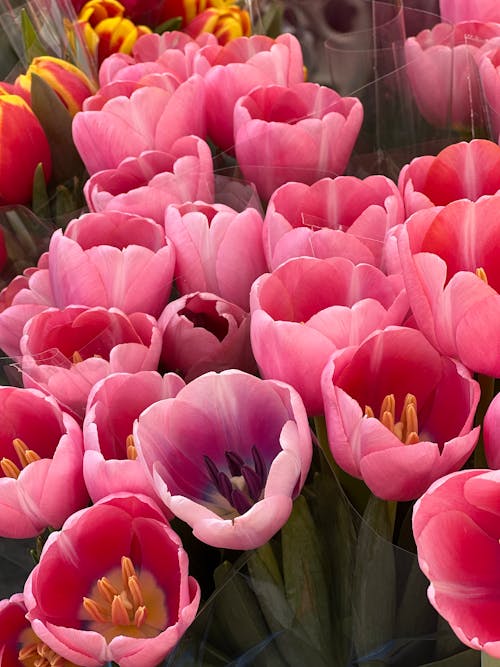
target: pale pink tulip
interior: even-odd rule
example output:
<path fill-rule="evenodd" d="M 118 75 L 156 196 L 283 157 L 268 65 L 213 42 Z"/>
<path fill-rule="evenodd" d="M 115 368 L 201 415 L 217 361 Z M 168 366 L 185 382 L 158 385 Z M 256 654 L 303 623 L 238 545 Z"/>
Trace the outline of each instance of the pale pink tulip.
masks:
<path fill-rule="evenodd" d="M 439 354 L 418 330 L 401 327 L 389 327 L 383 331 L 375 332 L 359 345 L 333 354 L 325 367 L 321 381 L 330 449 L 337 463 L 352 476 L 362 478 L 374 494 L 383 499 L 408 501 L 417 498 L 438 478 L 461 467 L 474 449 L 479 435 L 479 428 L 472 428 L 480 393 L 479 386 L 461 364 Z"/>
<path fill-rule="evenodd" d="M 490 468 L 500 469 L 500 394 L 497 394 L 491 402 L 485 415 L 483 423 L 483 429 L 484 447 L 487 463 Z"/>
<path fill-rule="evenodd" d="M 100 111 L 81 111 L 75 117 L 72 124 L 74 142 L 89 173 L 93 174 L 103 170 L 116 168 L 126 158 L 140 155 L 143 151 L 153 150 L 168 152 L 176 140 L 184 136 L 193 134 L 201 137 L 205 136 L 205 110 L 203 80 L 197 74 L 178 86 L 174 92 L 154 86 L 141 87 L 132 93 L 129 98 L 120 96 L 107 101 Z"/>
<path fill-rule="evenodd" d="M 345 170 L 362 123 L 363 107 L 357 98 L 342 98 L 332 89 L 312 83 L 298 83 L 288 87 L 273 85 L 256 87 L 248 95 L 239 98 L 234 109 L 234 123 L 235 153 L 244 177 L 255 184 L 262 199 L 269 199 L 274 190 L 288 181 L 295 181 L 310 184 L 323 178 L 338 176 Z"/>
<path fill-rule="evenodd" d="M 485 196 L 474 202 L 463 199 L 449 204 L 441 210 L 427 209 L 415 213 L 398 232 L 399 256 L 410 304 L 418 327 L 443 354 L 459 359 L 469 369 L 496 377 L 500 377 L 500 266 L 497 255 L 500 236 L 500 196 Z"/>
<path fill-rule="evenodd" d="M 3 386 L 0 390 L 0 536 L 12 538 L 35 537 L 48 527 L 59 528 L 68 516 L 88 503 L 88 497 L 83 478 L 83 449 L 81 429 L 72 417 L 61 410 L 54 400 L 35 390 Z"/>
<path fill-rule="evenodd" d="M 157 402 L 142 413 L 134 427 L 134 436 L 140 459 L 146 467 L 163 501 L 175 515 L 190 525 L 197 538 L 213 546 L 232 549 L 252 549 L 263 545 L 284 525 L 291 511 L 293 498 L 299 494 L 308 472 L 312 453 L 311 437 L 306 414 L 300 397 L 292 388 L 278 381 L 261 379 L 235 370 L 229 370 L 220 374 L 208 373 L 192 381 L 173 398 Z"/>
<path fill-rule="evenodd" d="M 500 147 L 495 143 L 485 140 L 473 140 L 469 142 L 460 142 L 446 147 L 436 156 L 421 156 L 415 158 L 401 169 L 398 185 L 404 200 L 407 216 L 423 208 L 445 205 L 455 200 L 466 198 L 474 201 L 483 195 L 495 194 L 500 188 Z"/>
<path fill-rule="evenodd" d="M 301 45 L 292 34 L 281 34 L 275 40 L 263 35 L 255 35 L 251 37 L 242 37 L 229 41 L 211 60 L 212 67 L 204 76 L 207 100 L 207 130 L 212 140 L 223 150 L 232 149 L 234 145 L 233 126 L 233 110 L 238 98 L 248 94 L 253 87 L 274 84 L 289 86 L 305 81 Z"/>
<path fill-rule="evenodd" d="M 84 667 L 99 667 L 104 663 L 113 661 L 123 667 L 154 667 L 166 657 L 195 617 L 200 598 L 200 586 L 188 573 L 188 557 L 177 534 L 172 530 L 159 509 L 149 498 L 140 495 L 114 494 L 75 514 L 67 520 L 60 532 L 52 533 L 46 543 L 39 562 L 28 578 L 24 591 L 27 616 L 36 635 L 61 657 Z"/>
<path fill-rule="evenodd" d="M 269 266 L 273 269 L 287 259 L 300 256 L 315 256 L 321 258 L 342 256 L 356 263 L 368 263 L 381 266 L 385 234 L 392 227 L 403 222 L 404 214 L 401 197 L 394 183 L 383 176 L 371 176 L 363 180 L 349 176 L 340 176 L 334 179 L 323 179 L 310 186 L 300 183 L 287 183 L 276 190 L 270 199 L 264 221 L 264 246 Z"/>
<path fill-rule="evenodd" d="M 298 390 L 310 415 L 322 414 L 323 406 L 320 384 L 321 373 L 330 355 L 337 349 L 359 344 L 376 329 L 403 322 L 408 310 L 408 304 L 401 277 L 397 275 L 387 277 L 376 267 L 366 264 L 355 265 L 345 258 L 322 259 L 304 257 L 289 260 L 278 267 L 270 274 L 263 275 L 253 283 L 251 294 L 251 338 L 253 353 L 264 377 L 278 379 L 288 383 Z"/>
<path fill-rule="evenodd" d="M 421 114 L 430 124 L 440 127 L 456 126 L 470 131 L 472 125 L 483 122 L 482 108 L 477 61 L 481 49 L 488 40 L 500 36 L 500 24 L 476 22 L 472 21 L 460 23 L 454 26 L 446 23 L 440 23 L 406 40 L 405 45 L 406 70 L 415 100 Z"/>
<path fill-rule="evenodd" d="M 175 246 L 175 278 L 177 287 L 182 295 L 197 291 L 214 293 L 248 311 L 249 307 L 249 291 L 254 280 L 267 271 L 262 239 L 263 220 L 258 211 L 253 208 L 247 208 L 240 213 L 226 206 L 217 204 L 211 205 L 198 202 L 192 204 L 172 205 L 167 208 L 165 219 L 165 233 Z"/>
<path fill-rule="evenodd" d="M 453 473 L 435 482 L 421 499 L 415 505 L 413 517 L 413 533 L 417 544 L 419 564 L 423 572 L 430 581 L 428 596 L 431 603 L 448 622 L 461 641 L 468 646 L 492 656 L 494 662 L 500 658 L 500 637 L 497 620 L 500 613 L 500 575 L 498 564 L 500 559 L 499 522 L 500 471 L 479 470 L 475 469 Z"/>
<path fill-rule="evenodd" d="M 500 7 L 497 0 L 440 0 L 440 12 L 442 20 L 452 23 L 456 23 L 464 21 L 500 22 Z"/>
<path fill-rule="evenodd" d="M 20 346 L 22 355 L 21 364 L 25 384 L 38 387 L 52 395 L 64 406 L 78 416 L 82 418 L 90 389 L 100 380 L 112 373 L 119 372 L 135 373 L 144 370 L 156 370 L 161 350 L 161 334 L 154 318 L 143 313 L 134 313 L 128 316 L 118 309 L 88 308 L 81 306 L 70 306 L 62 310 L 50 308 L 35 316 L 26 324 Z"/>
<path fill-rule="evenodd" d="M 85 453 L 84 458 L 84 477 L 89 494 L 94 502 L 111 493 L 126 491 L 132 493 L 141 493 L 157 499 L 155 489 L 138 461 L 132 435 L 133 423 L 143 410 L 159 400 L 174 397 L 185 384 L 181 378 L 171 372 L 163 377 L 154 371 L 144 371 L 137 373 L 117 373 L 108 376 L 96 384 L 90 392 L 83 427 Z"/>
<path fill-rule="evenodd" d="M 199 200 L 210 203 L 214 202 L 214 178 L 211 151 L 207 143 L 195 136 L 179 138 L 174 144 L 170 152 L 146 151 L 137 157 L 125 159 L 117 168 L 98 172 L 87 181 L 84 190 L 91 211 L 118 210 L 151 218 L 163 227 L 166 207 L 173 203 L 179 204 Z"/>
<path fill-rule="evenodd" d="M 250 344 L 250 316 L 238 306 L 210 293 L 198 292 L 186 295 L 169 303 L 160 317 L 158 323 L 163 335 L 163 342 L 161 359 L 166 368 L 178 372 L 188 381 L 208 371 L 220 371 L 225 369 L 236 368 L 249 372 L 257 371 Z"/>

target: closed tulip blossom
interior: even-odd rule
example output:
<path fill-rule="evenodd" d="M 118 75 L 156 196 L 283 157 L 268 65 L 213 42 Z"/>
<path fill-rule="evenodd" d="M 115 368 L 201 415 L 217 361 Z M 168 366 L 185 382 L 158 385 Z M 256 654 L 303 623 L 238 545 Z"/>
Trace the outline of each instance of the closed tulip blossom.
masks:
<path fill-rule="evenodd" d="M 498 507 L 500 472 L 474 469 L 457 472 L 435 482 L 415 505 L 413 516 L 413 532 L 417 546 L 419 565 L 430 582 L 427 593 L 430 601 L 442 617 L 446 619 L 458 637 L 465 645 L 489 655 L 496 661 L 500 658 L 500 638 L 497 621 L 500 610 L 499 592 L 500 582 L 498 564 L 500 557 Z"/>
<path fill-rule="evenodd" d="M 86 667 L 98 667 L 112 661 L 123 667 L 155 667 L 167 656 L 195 617 L 200 598 L 200 589 L 197 581 L 188 575 L 188 558 L 180 539 L 170 526 L 156 504 L 146 497 L 122 493 L 112 495 L 70 517 L 59 532 L 52 533 L 46 543 L 39 562 L 28 578 L 24 591 L 28 619 L 37 637 L 62 659 Z M 53 664 L 67 665 L 62 661 Z"/>
<path fill-rule="evenodd" d="M 209 205 L 198 201 L 192 204 L 172 205 L 167 208 L 165 219 L 165 234 L 175 245 L 175 278 L 177 287 L 182 294 L 198 291 L 214 293 L 248 311 L 249 307 L 249 293 L 252 282 L 267 270 L 262 239 L 263 218 L 255 208 L 246 208 L 241 214 L 229 207 L 219 204 Z"/>
<path fill-rule="evenodd" d="M 48 527 L 59 528 L 69 515 L 87 504 L 88 497 L 83 478 L 83 449 L 81 429 L 72 417 L 61 410 L 54 400 L 36 390 L 2 386 L 0 390 L 0 507 L 0 533 L 1 537 L 18 538 L 35 537 Z"/>
<path fill-rule="evenodd" d="M 484 417 L 483 426 L 483 432 L 484 446 L 487 463 L 490 468 L 500 469 L 500 394 L 497 394 L 491 402 Z"/>
<path fill-rule="evenodd" d="M 81 306 L 70 306 L 64 309 L 49 308 L 34 317 L 26 324 L 20 344 L 22 369 L 25 384 L 41 387 L 78 416 L 83 416 L 88 395 L 94 384 L 108 375 L 117 372 L 137 372 L 145 370 L 156 370 L 161 350 L 161 335 L 155 319 L 143 313 L 134 313 L 128 316 L 118 309 L 88 308 Z"/>
<path fill-rule="evenodd" d="M 169 303 L 157 322 L 163 335 L 161 360 L 167 369 L 180 373 L 188 381 L 208 371 L 220 371 L 225 369 L 236 368 L 249 372 L 257 371 L 250 343 L 250 315 L 234 303 L 229 302 L 214 294 L 202 292 L 197 292 L 184 296 Z"/>
<path fill-rule="evenodd" d="M 157 498 L 153 485 L 137 459 L 137 454 L 132 433 L 134 420 L 139 417 L 141 412 L 158 400 L 174 397 L 185 384 L 180 377 L 172 373 L 167 374 L 163 377 L 154 371 L 144 371 L 137 373 L 117 373 L 108 376 L 96 384 L 90 392 L 83 427 L 85 452 L 84 457 L 84 475 L 87 488 L 91 497 L 94 502 L 112 493 L 126 491 L 133 493 L 142 493 L 153 498 Z"/>
<path fill-rule="evenodd" d="M 388 277 L 375 267 L 367 264 L 356 265 L 344 258 L 319 259 L 310 257 L 302 257 L 286 261 L 270 273 L 262 276 L 253 283 L 251 294 L 251 339 L 254 356 L 264 377 L 279 379 L 292 385 L 300 394 L 310 415 L 323 414 L 323 404 L 320 385 L 321 373 L 330 355 L 337 349 L 359 344 L 375 330 L 403 322 L 408 312 L 408 304 L 401 277 L 397 275 Z"/>
<path fill-rule="evenodd" d="M 74 142 L 90 175 L 103 170 L 116 168 L 126 157 L 139 156 L 142 152 L 152 150 L 166 152 L 170 150 L 177 139 L 191 134 L 204 137 L 205 133 L 205 111 L 203 81 L 200 76 L 193 76 L 188 80 L 167 89 L 154 86 L 143 86 L 134 91 L 129 97 L 121 96 L 110 99 L 98 110 L 83 111 L 75 116 L 72 127 Z"/>
<path fill-rule="evenodd" d="M 312 83 L 298 83 L 288 87 L 273 85 L 256 87 L 246 96 L 239 98 L 234 108 L 234 132 L 236 156 L 244 177 L 255 184 L 261 197 L 267 200 L 278 187 L 289 181 L 295 181 L 310 184 L 323 178 L 341 175 L 346 168 L 360 129 L 363 117 L 363 107 L 357 98 L 343 98 L 331 89 Z"/>
<path fill-rule="evenodd" d="M 434 206 L 443 206 L 455 200 L 466 198 L 474 201 L 483 195 L 493 195 L 500 189 L 500 146 L 491 141 L 477 139 L 469 142 L 461 142 L 449 145 L 436 156 L 427 155 L 414 158 L 411 162 L 403 167 L 400 173 L 398 185 L 404 200 L 407 218 L 417 210 Z"/>
<path fill-rule="evenodd" d="M 125 158 L 116 169 L 104 170 L 93 175 L 86 183 L 84 191 L 90 209 L 94 212 L 116 210 L 151 218 L 163 227 L 166 209 L 169 204 L 179 204 L 199 200 L 211 203 L 214 201 L 214 178 L 212 158 L 210 149 L 206 142 L 194 136 L 179 138 L 168 153 L 156 151 L 147 151 L 136 157 Z"/>
<path fill-rule="evenodd" d="M 323 258 L 338 256 L 346 257 L 355 263 L 368 263 L 381 266 L 384 242 L 387 231 L 394 226 L 403 222 L 404 216 L 402 201 L 394 182 L 383 176 L 371 176 L 363 180 L 350 176 L 340 176 L 334 179 L 323 179 L 310 186 L 300 183 L 287 183 L 276 190 L 270 199 L 264 221 L 264 246 L 269 266 L 273 269 L 288 259 L 305 255 Z"/>
<path fill-rule="evenodd" d="M 382 331 L 375 332 L 359 345 L 334 353 L 325 367 L 321 381 L 330 450 L 337 463 L 352 476 L 362 478 L 374 494 L 383 499 L 407 501 L 417 498 L 438 478 L 461 467 L 469 457 L 478 439 L 479 427 L 473 428 L 473 421 L 480 394 L 479 385 L 461 364 L 439 354 L 418 330 L 401 327 L 390 327 Z"/>
<path fill-rule="evenodd" d="M 432 208 L 415 213 L 397 233 L 399 256 L 409 300 L 417 325 L 437 349 L 444 354 L 458 359 L 471 370 L 495 377 L 500 377 L 500 274 L 497 254 L 500 236 L 500 196 L 484 196 L 474 202 L 463 199 L 450 203 L 441 210 Z"/>
<path fill-rule="evenodd" d="M 134 436 L 140 459 L 147 469 L 162 500 L 173 513 L 191 526 L 195 537 L 213 546 L 232 549 L 252 549 L 263 545 L 281 528 L 290 515 L 293 499 L 299 494 L 309 469 L 312 452 L 311 437 L 306 414 L 300 397 L 291 387 L 274 380 L 263 380 L 233 369 L 220 374 L 208 373 L 192 381 L 173 398 L 157 402 L 142 413 L 134 427 Z"/>

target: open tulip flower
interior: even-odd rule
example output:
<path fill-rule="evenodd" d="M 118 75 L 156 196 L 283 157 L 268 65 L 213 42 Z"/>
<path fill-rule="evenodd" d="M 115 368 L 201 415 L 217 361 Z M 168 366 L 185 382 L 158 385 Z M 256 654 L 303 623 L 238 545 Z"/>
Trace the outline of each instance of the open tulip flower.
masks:
<path fill-rule="evenodd" d="M 440 211 L 434 208 L 422 210 L 414 214 L 397 233 L 400 260 L 409 300 L 417 325 L 428 338 L 442 353 L 459 359 L 471 370 L 495 377 L 500 377 L 500 264 L 498 260 L 498 251 L 500 240 L 500 196 L 483 196 L 475 202 L 464 199 L 450 203 Z"/>
<path fill-rule="evenodd" d="M 310 186 L 300 183 L 286 183 L 274 192 L 269 202 L 264 222 L 264 247 L 269 265 L 272 270 L 289 258 L 302 256 L 312 256 L 323 258 L 338 256 L 345 257 L 355 263 L 367 263 L 381 266 L 384 242 L 387 231 L 394 226 L 403 222 L 404 214 L 401 197 L 394 183 L 386 177 L 375 175 L 362 180 L 351 176 L 340 176 L 334 179 L 323 179 Z"/>
<path fill-rule="evenodd" d="M 116 493 L 71 516 L 59 532 L 52 533 L 46 543 L 39 562 L 28 578 L 24 591 L 24 598 L 33 631 L 55 654 L 84 667 L 100 667 L 105 663 L 113 661 L 124 667 L 154 667 L 165 658 L 194 619 L 200 600 L 199 584 L 188 573 L 188 558 L 179 538 L 156 505 L 147 497 Z"/>
<path fill-rule="evenodd" d="M 26 324 L 20 346 L 22 356 L 21 363 L 25 384 L 39 387 L 53 396 L 64 406 L 79 416 L 83 415 L 89 392 L 95 383 L 114 372 L 138 372 L 144 370 L 156 370 L 161 350 L 161 335 L 155 319 L 143 313 L 134 313 L 128 316 L 118 309 L 88 308 L 81 306 L 70 306 L 62 310 L 50 308 L 35 316 Z"/>
<path fill-rule="evenodd" d="M 229 370 L 219 374 L 208 373 L 192 381 L 173 398 L 157 402 L 143 412 L 134 426 L 134 437 L 140 460 L 146 467 L 162 500 L 173 513 L 191 526 L 195 537 L 213 546 L 232 549 L 253 549 L 262 545 L 283 526 L 291 512 L 293 498 L 299 494 L 309 469 L 312 453 L 311 436 L 303 403 L 294 389 L 278 381 L 261 379 L 236 370 Z"/>
<path fill-rule="evenodd" d="M 403 167 L 400 173 L 398 185 L 404 200 L 407 218 L 417 210 L 434 206 L 442 206 L 459 199 L 465 198 L 474 201 L 484 195 L 491 195 L 500 191 L 500 146 L 492 141 L 478 139 L 467 142 L 461 142 L 449 145 L 436 156 L 422 156 L 414 158 L 411 162 Z"/>
<path fill-rule="evenodd" d="M 337 463 L 350 474 L 363 480 L 375 495 L 386 500 L 411 500 L 417 498 L 438 478 L 461 467 L 474 449 L 479 433 L 479 427 L 471 428 L 480 393 L 478 384 L 461 364 L 439 354 L 418 330 L 401 327 L 390 327 L 369 336 L 358 348 L 354 346 L 333 354 L 322 375 L 322 388 L 330 449 Z"/>
<path fill-rule="evenodd" d="M 72 417 L 62 411 L 53 399 L 36 390 L 2 386 L 0 392 L 0 531 L 1 537 L 18 538 L 35 537 L 48 527 L 59 528 L 69 515 L 87 504 L 88 497 L 83 478 L 83 449 L 81 429 Z"/>
<path fill-rule="evenodd" d="M 408 304 L 401 277 L 397 275 L 388 277 L 377 268 L 367 264 L 354 265 L 351 261 L 340 257 L 327 259 L 301 257 L 286 261 L 269 274 L 265 274 L 256 280 L 251 290 L 251 338 L 253 353 L 264 377 L 279 379 L 292 385 L 300 394 L 310 415 L 323 414 L 323 404 L 320 386 L 321 373 L 330 355 L 337 349 L 361 343 L 374 330 L 403 322 L 408 312 Z"/>
<path fill-rule="evenodd" d="M 499 500 L 500 490 L 500 471 L 474 469 L 454 473 L 435 482 L 415 505 L 413 517 L 413 531 L 417 547 L 420 567 L 429 580 L 428 597 L 435 608 L 448 622 L 461 641 L 468 646 L 480 650 L 496 659 L 500 659 L 500 636 L 497 620 L 500 613 L 500 602 L 499 598 L 500 580 L 498 565 L 500 558 Z"/>
<path fill-rule="evenodd" d="M 173 373 L 168 373 L 163 377 L 154 371 L 144 371 L 137 373 L 117 373 L 108 376 L 94 386 L 89 396 L 83 428 L 84 436 L 84 475 L 88 491 L 94 502 L 111 493 L 125 491 L 133 493 L 142 493 L 156 499 L 156 494 L 149 478 L 138 460 L 132 432 L 134 421 L 142 411 L 158 400 L 174 397 L 185 384 L 181 378 Z"/>
<path fill-rule="evenodd" d="M 310 184 L 323 178 L 341 175 L 346 168 L 360 129 L 363 117 L 363 108 L 358 98 L 343 98 L 331 89 L 314 83 L 298 83 L 287 87 L 278 85 L 258 86 L 247 95 L 239 98 L 234 108 L 234 138 L 236 156 L 244 177 L 255 184 L 261 197 L 267 201 L 278 187 L 289 181 L 295 181 Z"/>

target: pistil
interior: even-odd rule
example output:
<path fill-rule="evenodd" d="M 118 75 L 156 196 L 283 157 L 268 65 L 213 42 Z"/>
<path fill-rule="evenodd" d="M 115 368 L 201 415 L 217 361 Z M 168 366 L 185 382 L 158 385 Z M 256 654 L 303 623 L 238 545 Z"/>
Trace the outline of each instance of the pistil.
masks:
<path fill-rule="evenodd" d="M 396 403 L 394 394 L 386 395 L 382 402 L 379 415 L 379 421 L 394 434 L 405 444 L 415 444 L 419 442 L 418 427 L 417 400 L 413 394 L 407 393 L 404 402 L 399 421 L 396 421 Z M 365 416 L 373 418 L 376 417 L 373 410 L 368 404 L 365 408 Z"/>
<path fill-rule="evenodd" d="M 13 460 L 5 457 L 1 459 L 0 464 L 4 476 L 16 479 L 20 476 L 21 470 L 34 461 L 40 460 L 40 456 L 33 450 L 28 447 L 24 441 L 19 438 L 15 438 L 12 442 L 13 447 L 22 468 L 19 468 Z"/>

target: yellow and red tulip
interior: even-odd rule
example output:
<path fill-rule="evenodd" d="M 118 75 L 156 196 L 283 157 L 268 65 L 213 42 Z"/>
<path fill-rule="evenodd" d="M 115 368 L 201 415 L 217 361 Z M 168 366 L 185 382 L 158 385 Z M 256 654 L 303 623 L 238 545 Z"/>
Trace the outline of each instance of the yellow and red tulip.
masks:
<path fill-rule="evenodd" d="M 192 20 L 188 24 L 184 30 L 195 39 L 201 32 L 208 32 L 214 34 L 217 38 L 220 44 L 225 44 L 233 39 L 244 36 L 249 37 L 251 34 L 251 24 L 250 17 L 247 11 L 234 4 L 221 0 L 209 0 L 209 7 L 200 13 Z"/>

